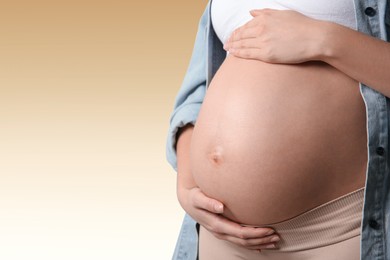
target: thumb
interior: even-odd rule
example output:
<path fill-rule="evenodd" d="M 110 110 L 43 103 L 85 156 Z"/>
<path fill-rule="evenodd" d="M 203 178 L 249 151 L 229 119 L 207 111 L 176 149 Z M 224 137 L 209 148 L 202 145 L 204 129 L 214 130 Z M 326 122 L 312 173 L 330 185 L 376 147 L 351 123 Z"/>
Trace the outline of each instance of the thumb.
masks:
<path fill-rule="evenodd" d="M 224 209 L 224 205 L 220 202 L 219 201 L 209 197 L 205 195 L 202 191 L 198 190 L 194 196 L 195 207 L 202 208 L 210 212 L 219 214 L 223 213 Z"/>
<path fill-rule="evenodd" d="M 222 214 L 224 210 L 224 205 L 218 201 L 217 201 L 213 199 L 211 199 L 211 200 L 213 204 L 215 214 L 216 213 Z"/>

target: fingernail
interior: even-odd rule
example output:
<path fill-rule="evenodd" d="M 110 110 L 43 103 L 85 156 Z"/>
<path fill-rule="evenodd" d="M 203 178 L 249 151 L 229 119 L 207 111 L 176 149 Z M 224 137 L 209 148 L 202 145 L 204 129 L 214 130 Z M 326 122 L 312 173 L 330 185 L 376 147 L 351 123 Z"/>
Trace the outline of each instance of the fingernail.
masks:
<path fill-rule="evenodd" d="M 267 245 L 266 248 L 275 248 L 276 247 L 275 244 L 269 244 L 271 245 Z"/>
<path fill-rule="evenodd" d="M 217 212 L 222 212 L 223 210 L 223 206 L 220 204 L 216 204 L 218 205 L 214 205 L 216 206 L 214 207 Z"/>
<path fill-rule="evenodd" d="M 280 241 L 280 238 L 277 236 L 273 236 L 275 237 L 271 237 L 273 238 L 269 241 L 274 242 Z"/>
<path fill-rule="evenodd" d="M 272 229 L 270 230 L 266 233 L 266 235 L 270 235 L 276 232 L 275 231 L 275 230 Z"/>

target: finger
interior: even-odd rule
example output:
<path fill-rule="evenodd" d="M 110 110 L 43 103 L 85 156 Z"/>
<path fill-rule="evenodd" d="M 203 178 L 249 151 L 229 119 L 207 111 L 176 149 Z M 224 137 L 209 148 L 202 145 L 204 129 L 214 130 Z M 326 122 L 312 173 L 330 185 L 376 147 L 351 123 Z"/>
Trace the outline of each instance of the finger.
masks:
<path fill-rule="evenodd" d="M 281 11 L 279 10 L 278 10 L 270 8 L 263 8 L 261 9 L 253 9 L 249 11 L 250 13 L 251 14 L 255 16 L 261 15 L 275 13 L 273 12 Z"/>
<path fill-rule="evenodd" d="M 242 26 L 238 28 L 233 31 L 229 37 L 227 42 L 229 43 L 232 42 L 236 41 L 241 39 L 241 31 L 246 27 Z"/>
<path fill-rule="evenodd" d="M 244 247 L 250 249 L 254 250 L 263 248 L 275 248 L 275 243 L 280 240 L 279 236 L 277 235 L 273 235 L 261 238 L 247 239 L 243 239 L 226 235 L 216 233 L 212 232 L 213 235 L 219 239 L 222 239 Z M 270 245 L 274 246 L 270 247 Z M 276 238 L 277 240 L 274 239 Z"/>
<path fill-rule="evenodd" d="M 194 189 L 192 196 L 193 205 L 198 208 L 201 209 L 214 213 L 219 214 L 223 213 L 223 211 L 224 205 L 220 202 L 217 200 L 208 197 L 199 189 Z"/>
<path fill-rule="evenodd" d="M 251 15 L 255 17 L 256 16 L 261 13 L 261 9 L 253 9 L 249 11 Z"/>
<path fill-rule="evenodd" d="M 226 43 L 230 43 L 234 41 L 235 41 L 235 37 L 238 37 L 236 36 L 237 34 L 239 29 L 237 29 L 233 31 L 230 35 L 227 41 L 226 42 Z"/>
<path fill-rule="evenodd" d="M 226 43 L 230 43 L 241 40 L 245 38 L 254 38 L 258 37 L 261 33 L 262 31 L 261 26 L 257 23 L 249 24 L 248 22 L 248 24 L 239 28 L 232 32 Z"/>
<path fill-rule="evenodd" d="M 224 45 L 225 50 L 228 48 L 235 46 L 237 46 L 237 44 L 242 44 L 239 42 L 245 40 L 250 39 L 254 40 L 258 39 L 258 38 L 260 34 L 261 33 L 259 28 L 257 27 L 252 27 L 254 28 L 249 28 L 241 32 L 241 36 L 237 36 L 237 40 L 228 40 Z M 254 45 L 257 46 L 258 44 Z"/>
<path fill-rule="evenodd" d="M 228 42 L 233 42 L 241 39 L 242 38 L 241 34 L 242 36 L 243 31 L 247 30 L 249 28 L 248 24 L 249 23 L 245 24 L 239 27 L 232 32 L 228 40 Z"/>
<path fill-rule="evenodd" d="M 264 244 L 254 247 L 246 247 L 247 249 L 252 250 L 259 250 L 261 251 L 263 249 L 274 249 L 278 248 L 278 245 L 275 243 L 270 243 L 268 244 Z"/>
<path fill-rule="evenodd" d="M 264 11 L 265 9 L 253 9 L 255 10 L 251 10 L 249 11 L 252 16 L 255 17 L 259 16 L 265 13 L 265 11 Z"/>
<path fill-rule="evenodd" d="M 271 244 L 276 244 L 280 239 L 279 235 L 275 234 L 274 235 L 270 235 L 262 238 L 251 239 L 247 239 L 247 243 L 249 247 L 250 246 L 256 247 L 260 245 L 261 246 L 265 246 Z"/>
<path fill-rule="evenodd" d="M 249 27 L 249 26 L 244 29 L 240 31 L 239 39 L 254 38 L 260 37 L 258 36 L 261 35 L 262 31 L 261 26 L 255 25 L 257 26 L 253 26 Z"/>
<path fill-rule="evenodd" d="M 252 48 L 238 49 L 230 48 L 229 51 L 229 53 L 234 55 L 235 56 L 247 59 L 250 59 L 263 60 L 262 57 L 262 50 L 259 48 Z"/>
<path fill-rule="evenodd" d="M 262 238 L 274 233 L 274 230 L 270 228 L 262 228 L 242 226 L 230 220 L 223 216 L 219 215 L 215 215 L 215 217 L 210 224 L 210 231 L 221 234 L 247 240 L 257 238 Z"/>
<path fill-rule="evenodd" d="M 202 219 L 200 224 L 216 237 L 219 239 L 222 239 L 243 247 L 249 248 L 253 250 L 259 250 L 266 247 L 262 245 L 273 243 L 275 243 L 270 240 L 276 235 L 274 230 L 270 228 L 265 227 L 261 228 L 242 226 L 225 218 L 224 216 L 214 214 L 204 210 L 201 210 L 201 216 L 199 215 L 200 219 Z"/>
<path fill-rule="evenodd" d="M 229 51 L 229 49 L 238 49 L 253 48 L 257 48 L 257 49 L 261 48 L 261 43 L 259 39 L 257 38 L 245 38 L 247 39 L 242 39 L 238 41 L 235 41 L 225 45 L 224 48 L 225 50 Z"/>
<path fill-rule="evenodd" d="M 255 250 L 269 248 L 275 248 L 277 247 L 276 242 L 272 242 L 272 238 L 275 236 L 270 236 L 265 238 L 251 239 L 242 239 L 235 237 L 213 233 L 212 233 L 216 238 L 225 240 L 237 245 L 244 247 L 251 250 Z"/>

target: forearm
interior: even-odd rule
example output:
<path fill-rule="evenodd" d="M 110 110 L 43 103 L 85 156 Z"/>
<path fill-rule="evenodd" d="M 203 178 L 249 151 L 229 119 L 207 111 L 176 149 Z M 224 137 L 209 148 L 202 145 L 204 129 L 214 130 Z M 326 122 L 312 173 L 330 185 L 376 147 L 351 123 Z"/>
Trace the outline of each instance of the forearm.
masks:
<path fill-rule="evenodd" d="M 324 29 L 324 34 L 325 38 L 320 45 L 320 59 L 338 69 L 354 79 L 380 92 L 386 96 L 390 97 L 390 75 L 389 71 L 390 65 L 390 43 L 384 41 L 364 34 L 348 28 L 332 23 L 327 23 Z"/>

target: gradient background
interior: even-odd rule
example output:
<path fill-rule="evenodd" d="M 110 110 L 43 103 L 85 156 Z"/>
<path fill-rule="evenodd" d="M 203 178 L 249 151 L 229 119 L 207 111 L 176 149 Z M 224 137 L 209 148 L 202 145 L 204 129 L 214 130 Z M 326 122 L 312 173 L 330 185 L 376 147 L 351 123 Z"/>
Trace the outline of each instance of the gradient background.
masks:
<path fill-rule="evenodd" d="M 177 201 L 175 192 L 176 174 L 165 158 L 165 143 L 174 99 L 183 79 L 191 54 L 199 19 L 208 1 L 106 1 L 69 0 L 65 1 L 1 1 L 0 10 L 0 259 L 8 260 L 19 259 L 61 260 L 78 259 L 171 259 L 184 212 Z"/>

